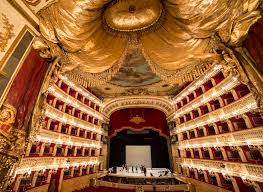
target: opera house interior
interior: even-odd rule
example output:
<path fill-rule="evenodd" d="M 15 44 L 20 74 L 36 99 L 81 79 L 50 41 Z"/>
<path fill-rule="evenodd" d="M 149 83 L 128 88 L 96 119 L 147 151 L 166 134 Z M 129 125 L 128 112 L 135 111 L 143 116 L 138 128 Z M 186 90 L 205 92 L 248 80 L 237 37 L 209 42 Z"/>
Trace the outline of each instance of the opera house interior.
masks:
<path fill-rule="evenodd" d="M 165 191 L 178 192 L 263 192 L 263 11 L 263 2 L 259 0 L 0 0 L 0 191 L 7 192 L 157 192 Z"/>

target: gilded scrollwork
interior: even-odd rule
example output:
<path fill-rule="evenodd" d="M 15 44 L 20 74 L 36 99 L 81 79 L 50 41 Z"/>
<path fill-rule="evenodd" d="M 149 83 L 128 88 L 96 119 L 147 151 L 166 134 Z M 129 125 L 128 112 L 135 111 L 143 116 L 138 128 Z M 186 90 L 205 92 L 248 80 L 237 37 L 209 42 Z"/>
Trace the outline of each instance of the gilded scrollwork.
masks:
<path fill-rule="evenodd" d="M 0 179 L 1 177 L 0 182 L 0 191 L 4 191 L 6 183 L 7 183 L 8 179 L 8 174 L 9 174 L 11 169 L 15 163 L 16 163 L 18 159 L 16 157 L 0 152 Z M 2 139 L 0 135 L 0 141 L 2 145 Z"/>
<path fill-rule="evenodd" d="M 1 21 L 3 25 L 3 29 L 0 29 L 4 31 L 0 31 L 0 52 L 4 52 L 7 50 L 5 50 L 9 41 L 13 36 L 14 38 L 14 25 L 10 23 L 9 19 L 7 17 L 3 12 L 1 15 L 2 19 L 1 20 L 3 21 Z"/>
<path fill-rule="evenodd" d="M 9 125 L 15 122 L 16 113 L 16 109 L 13 107 L 9 105 L 4 104 L 0 110 L 0 125 L 3 124 L 1 125 L 5 124 L 3 125 Z"/>
<path fill-rule="evenodd" d="M 25 139 L 25 135 L 24 131 L 16 129 L 15 129 L 14 125 L 16 116 L 16 110 L 13 106 L 5 104 L 1 107 L 0 114 L 0 166 L 0 170 L 1 174 L 0 181 L 0 189 L 3 189 L 6 182 L 8 178 L 8 175 L 12 167 L 21 157 L 24 151 Z"/>

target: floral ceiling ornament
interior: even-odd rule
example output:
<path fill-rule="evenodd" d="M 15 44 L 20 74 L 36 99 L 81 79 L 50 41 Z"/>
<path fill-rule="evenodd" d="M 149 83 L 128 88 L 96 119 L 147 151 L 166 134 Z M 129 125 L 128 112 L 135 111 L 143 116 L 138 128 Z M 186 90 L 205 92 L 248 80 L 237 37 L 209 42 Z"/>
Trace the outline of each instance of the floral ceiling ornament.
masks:
<path fill-rule="evenodd" d="M 40 31 L 45 40 L 58 45 L 63 50 L 65 58 L 62 64 L 64 73 L 79 81 L 88 81 L 87 85 L 96 85 L 109 80 L 118 70 L 123 62 L 126 50 L 135 45 L 140 47 L 152 70 L 162 79 L 174 84 L 178 84 L 193 80 L 205 71 L 212 61 L 219 61 L 222 59 L 221 55 L 215 51 L 214 42 L 215 36 L 227 46 L 238 46 L 245 37 L 249 29 L 260 17 L 259 5 L 261 0 L 212 0 L 208 1 L 200 0 L 190 0 L 186 1 L 174 0 L 77 0 L 73 1 L 63 0 L 57 0 L 59 1 L 40 11 Z"/>
<path fill-rule="evenodd" d="M 14 37 L 14 25 L 12 24 L 10 24 L 9 20 L 6 15 L 2 13 L 1 16 L 2 14 L 2 22 L 3 26 L 1 30 L 2 30 L 4 31 L 0 31 L 0 52 L 5 52 L 5 47 L 6 49 L 9 40 L 13 37 Z"/>

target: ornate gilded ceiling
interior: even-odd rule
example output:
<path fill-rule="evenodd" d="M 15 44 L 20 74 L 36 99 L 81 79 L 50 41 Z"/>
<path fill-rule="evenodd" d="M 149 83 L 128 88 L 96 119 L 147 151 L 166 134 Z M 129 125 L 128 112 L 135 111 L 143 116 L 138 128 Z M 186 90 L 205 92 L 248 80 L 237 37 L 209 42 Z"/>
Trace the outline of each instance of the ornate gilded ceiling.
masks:
<path fill-rule="evenodd" d="M 42 51 L 42 56 L 59 58 L 61 66 L 60 72 L 66 74 L 70 78 L 86 86 L 94 86 L 99 90 L 106 88 L 110 84 L 111 86 L 128 87 L 132 90 L 134 87 L 154 85 L 163 82 L 172 86 L 180 86 L 186 82 L 190 81 L 202 74 L 211 63 L 220 61 L 222 57 L 217 50 L 217 43 L 223 43 L 227 46 L 236 46 L 240 44 L 246 35 L 251 25 L 260 18 L 259 4 L 261 0 L 133 0 L 59 0 L 39 12 L 41 37 L 34 46 Z M 138 56 L 137 60 L 133 58 Z"/>

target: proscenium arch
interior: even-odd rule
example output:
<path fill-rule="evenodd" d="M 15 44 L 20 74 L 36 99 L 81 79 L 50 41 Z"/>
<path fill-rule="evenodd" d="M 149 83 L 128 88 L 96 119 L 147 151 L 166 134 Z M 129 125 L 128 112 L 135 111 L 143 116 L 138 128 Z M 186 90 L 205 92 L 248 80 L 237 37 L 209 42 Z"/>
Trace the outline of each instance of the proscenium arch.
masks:
<path fill-rule="evenodd" d="M 110 149 L 108 157 L 108 165 L 121 166 L 120 162 L 125 164 L 125 156 L 124 158 L 125 146 L 127 144 L 136 145 L 137 140 L 133 140 L 133 142 L 124 143 L 137 135 L 140 139 L 144 134 L 145 138 L 149 138 L 153 139 L 154 134 L 154 140 L 156 144 L 149 142 L 144 143 L 142 140 L 138 140 L 138 145 L 151 145 L 153 149 L 151 149 L 153 154 L 159 153 L 162 153 L 162 150 L 166 152 L 163 155 L 167 157 L 166 161 L 169 161 L 166 166 L 172 167 L 170 142 L 169 135 L 169 131 L 167 123 L 167 118 L 166 114 L 162 111 L 158 109 L 152 108 L 141 108 L 138 107 L 134 108 L 129 108 L 121 109 L 117 110 L 111 114 L 110 118 L 110 126 L 108 132 L 109 137 L 110 141 L 109 149 Z M 145 121 L 137 124 L 129 121 L 135 116 L 142 118 Z M 157 163 L 158 159 L 156 155 L 152 155 L 152 162 L 156 162 L 152 165 L 156 166 L 164 166 L 161 162 Z M 127 131 L 137 132 L 135 135 L 131 134 L 130 136 Z M 120 165 L 112 162 L 118 161 Z M 123 137 L 127 138 L 125 139 L 122 142 Z M 144 131 L 149 132 L 149 134 L 145 133 Z M 115 151 L 120 151 L 120 155 L 118 152 Z M 164 146 L 158 146 L 162 144 Z M 118 160 L 120 157 L 121 161 Z M 127 132 L 127 134 L 124 133 Z"/>
<path fill-rule="evenodd" d="M 172 101 L 166 98 L 163 98 L 151 96 L 142 96 L 136 97 L 133 96 L 129 97 L 123 97 L 106 101 L 104 105 L 103 112 L 107 117 L 109 117 L 115 112 L 122 109 L 131 108 L 151 108 L 156 109 L 161 111 L 165 114 L 167 118 L 174 112 L 174 108 L 172 104 Z"/>

